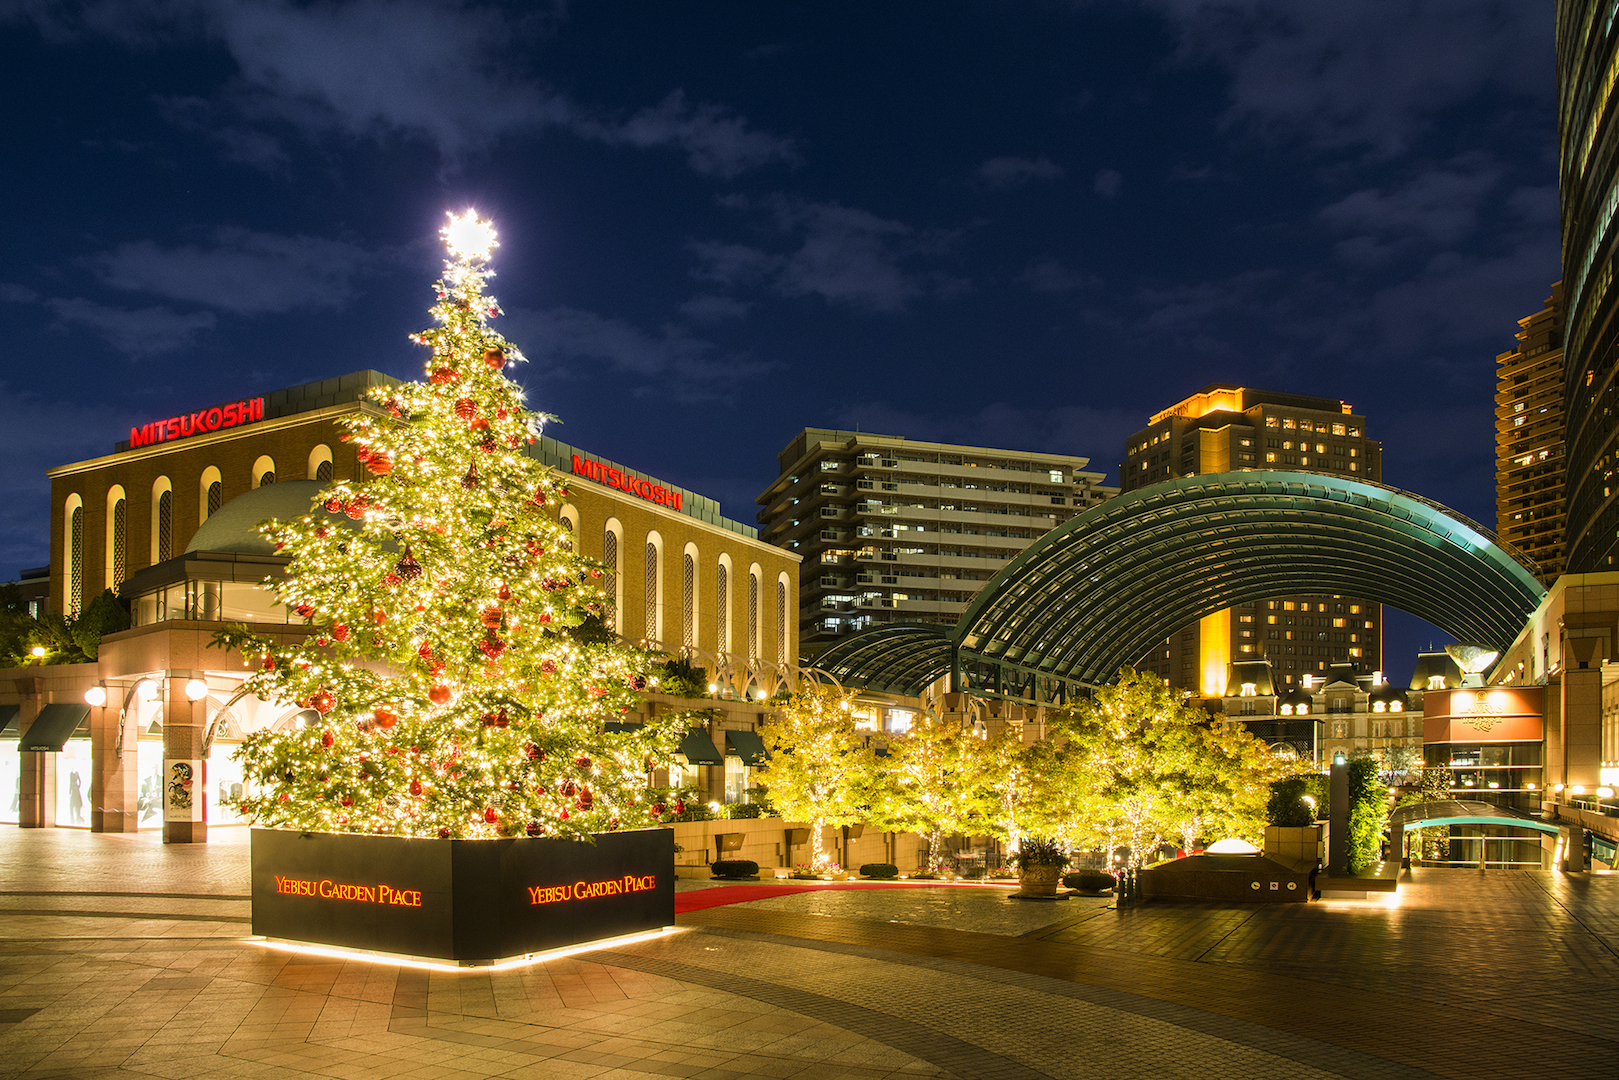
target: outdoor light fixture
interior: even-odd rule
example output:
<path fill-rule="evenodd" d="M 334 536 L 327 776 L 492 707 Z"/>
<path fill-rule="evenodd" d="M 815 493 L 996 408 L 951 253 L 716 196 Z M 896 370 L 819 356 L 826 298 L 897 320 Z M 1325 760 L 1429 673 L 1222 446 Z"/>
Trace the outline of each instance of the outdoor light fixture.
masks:
<path fill-rule="evenodd" d="M 1493 781 L 1488 784 L 1490 789 L 1499 789 L 1499 783 Z"/>
<path fill-rule="evenodd" d="M 1569 789 L 1571 794 L 1576 795 L 1585 795 L 1585 787 L 1582 785 L 1574 785 Z"/>
<path fill-rule="evenodd" d="M 720 812 L 721 808 L 721 804 L 716 801 L 710 801 L 708 804 L 708 808 L 711 812 L 716 813 Z"/>
<path fill-rule="evenodd" d="M 158 681 L 143 678 L 137 685 L 137 691 L 139 698 L 143 701 L 152 701 L 158 699 L 160 688 Z"/>
<path fill-rule="evenodd" d="M 1536 790 L 1538 785 L 1533 782 L 1528 782 L 1526 785 L 1526 789 L 1531 791 Z"/>
<path fill-rule="evenodd" d="M 1596 795 L 1597 794 L 1599 798 L 1610 798 L 1614 797 L 1614 788 L 1605 786 L 1597 789 Z"/>
<path fill-rule="evenodd" d="M 1390 711 L 1398 712 L 1403 710 L 1403 702 L 1397 699 L 1390 702 L 1389 705 Z"/>
<path fill-rule="evenodd" d="M 42 646 L 37 645 L 31 648 L 30 653 L 31 656 L 37 659 L 42 658 L 46 655 L 46 649 Z"/>
<path fill-rule="evenodd" d="M 718 685 L 715 683 L 709 683 L 708 686 L 708 691 L 711 695 L 717 693 L 718 689 Z"/>
<path fill-rule="evenodd" d="M 84 697 L 85 702 L 93 707 L 99 708 L 105 705 L 107 697 L 105 688 L 99 683 L 85 690 Z"/>
<path fill-rule="evenodd" d="M 1561 794 L 1565 789 L 1565 784 L 1559 783 L 1554 786 L 1554 791 Z"/>
<path fill-rule="evenodd" d="M 185 694 L 188 700 L 195 702 L 200 701 L 206 697 L 209 691 L 207 683 L 202 678 L 192 678 L 185 684 Z"/>
<path fill-rule="evenodd" d="M 1333 762 L 1334 766 L 1341 766 L 1346 764 L 1347 760 L 1347 756 L 1343 751 L 1339 750 L 1334 753 Z"/>
<path fill-rule="evenodd" d="M 1316 808 L 1318 804 L 1316 799 L 1311 795 L 1307 793 L 1301 795 L 1301 800 L 1307 804 L 1312 810 Z"/>
<path fill-rule="evenodd" d="M 1280 706 L 1280 711 L 1281 715 L 1292 715 L 1293 709 L 1290 704 L 1284 704 Z"/>

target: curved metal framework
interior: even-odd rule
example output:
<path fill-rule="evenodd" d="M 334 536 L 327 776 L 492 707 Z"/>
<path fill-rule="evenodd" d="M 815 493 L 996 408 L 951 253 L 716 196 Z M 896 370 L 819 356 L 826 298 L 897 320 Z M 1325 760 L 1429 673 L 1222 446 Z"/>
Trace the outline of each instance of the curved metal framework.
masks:
<path fill-rule="evenodd" d="M 1364 481 L 1313 473 L 1258 471 L 1203 475 L 1171 480 L 1110 499 L 1071 519 L 1034 543 L 988 582 L 952 629 L 898 625 L 873 628 L 837 645 L 819 660 L 845 682 L 912 695 L 947 670 L 977 669 L 968 682 L 1004 694 L 1003 681 L 1025 698 L 1037 682 L 1049 697 L 1053 687 L 1102 685 L 1171 633 L 1219 610 L 1284 594 L 1350 595 L 1388 604 L 1426 619 L 1462 640 L 1505 649 L 1546 593 L 1526 559 L 1500 546 L 1488 530 L 1420 496 Z"/>

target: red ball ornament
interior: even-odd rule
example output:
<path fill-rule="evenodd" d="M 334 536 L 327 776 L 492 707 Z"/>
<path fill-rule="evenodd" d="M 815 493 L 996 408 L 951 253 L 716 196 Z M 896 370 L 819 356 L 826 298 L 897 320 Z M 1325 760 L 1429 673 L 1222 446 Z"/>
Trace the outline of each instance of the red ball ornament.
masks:
<path fill-rule="evenodd" d="M 301 617 L 306 618 L 310 618 L 313 614 L 314 610 L 312 606 L 306 603 L 300 603 L 295 609 L 296 613 Z"/>
<path fill-rule="evenodd" d="M 325 748 L 331 748 L 334 744 L 334 737 L 331 731 L 323 731 L 321 738 L 321 745 Z"/>
<path fill-rule="evenodd" d="M 353 800 L 349 797 L 344 797 L 341 801 L 341 805 L 345 808 L 351 808 L 353 805 Z"/>
<path fill-rule="evenodd" d="M 330 536 L 330 529 L 325 526 L 320 526 L 315 529 L 314 535 L 318 538 L 324 539 Z"/>
<path fill-rule="evenodd" d="M 374 452 L 367 446 L 361 445 L 356 448 L 356 454 L 357 460 L 363 463 L 368 461 Z"/>
<path fill-rule="evenodd" d="M 486 350 L 484 357 L 484 361 L 491 370 L 501 370 L 506 362 L 504 354 L 502 350 L 498 348 L 491 348 Z"/>
<path fill-rule="evenodd" d="M 485 810 L 483 816 L 485 822 L 492 824 L 498 822 L 499 816 L 496 810 L 492 807 Z"/>
<path fill-rule="evenodd" d="M 431 661 L 433 657 L 433 653 L 430 643 L 425 641 L 418 647 L 417 654 L 421 659 Z"/>
<path fill-rule="evenodd" d="M 387 455 L 379 454 L 374 454 L 366 464 L 367 470 L 376 475 L 384 475 L 392 471 L 393 462 Z"/>
<path fill-rule="evenodd" d="M 310 700 L 311 706 L 318 712 L 324 715 L 334 707 L 336 702 L 335 695 L 329 690 L 322 688 L 313 695 Z"/>
<path fill-rule="evenodd" d="M 590 769 L 592 764 L 591 759 L 586 756 L 581 756 L 576 759 L 575 763 L 578 768 L 582 770 L 586 770 Z"/>
<path fill-rule="evenodd" d="M 340 497 L 334 495 L 325 500 L 323 505 L 327 511 L 335 513 L 342 509 L 343 503 Z"/>
<path fill-rule="evenodd" d="M 530 500 L 537 505 L 545 505 L 547 500 L 543 484 L 537 487 L 535 492 Z"/>
<path fill-rule="evenodd" d="M 557 665 L 551 660 L 544 660 L 539 667 L 543 675 L 550 675 L 555 673 L 557 669 Z"/>
<path fill-rule="evenodd" d="M 449 687 L 442 685 L 435 685 L 429 691 L 429 700 L 436 705 L 443 705 L 449 702 L 452 695 Z"/>
<path fill-rule="evenodd" d="M 365 499 L 358 497 L 348 503 L 343 505 L 342 509 L 346 516 L 356 520 L 363 516 L 368 505 Z"/>
<path fill-rule="evenodd" d="M 677 800 L 673 805 L 673 812 L 677 815 L 684 814 L 686 811 L 686 804 L 681 800 Z"/>
<path fill-rule="evenodd" d="M 377 726 L 385 730 L 391 729 L 397 722 L 397 715 L 388 709 L 379 707 L 374 712 L 373 716 Z"/>
<path fill-rule="evenodd" d="M 469 398 L 460 398 L 454 404 L 453 409 L 456 416 L 465 421 L 471 421 L 477 414 L 477 405 Z"/>
<path fill-rule="evenodd" d="M 387 621 L 387 615 L 383 610 L 377 609 L 372 612 L 372 619 L 376 624 L 381 625 Z"/>
<path fill-rule="evenodd" d="M 483 626 L 489 629 L 494 629 L 499 627 L 502 617 L 502 611 L 498 606 L 488 605 L 482 611 L 480 617 Z"/>
<path fill-rule="evenodd" d="M 531 837 L 537 837 L 543 835 L 544 829 L 542 825 L 537 822 L 530 822 L 525 828 L 526 834 Z"/>
<path fill-rule="evenodd" d="M 476 431 L 487 431 L 490 425 L 487 419 L 479 417 L 472 420 L 469 424 L 470 429 Z"/>
<path fill-rule="evenodd" d="M 419 780 L 413 779 L 409 786 L 410 794 L 414 796 L 421 796 L 424 790 L 423 786 Z"/>
<path fill-rule="evenodd" d="M 402 579 L 397 573 L 390 571 L 382 577 L 382 583 L 388 587 L 392 587 L 401 583 Z"/>
<path fill-rule="evenodd" d="M 660 816 L 664 814 L 665 810 L 664 804 L 660 803 L 654 803 L 650 808 L 652 814 Z"/>
<path fill-rule="evenodd" d="M 331 629 L 331 637 L 338 641 L 345 641 L 349 638 L 350 634 L 349 628 L 345 625 L 340 623 L 334 623 Z"/>
<path fill-rule="evenodd" d="M 274 658 L 269 655 L 265 655 L 261 663 L 262 670 L 267 671 L 271 671 L 275 669 L 276 665 Z"/>
<path fill-rule="evenodd" d="M 442 366 L 433 370 L 428 378 L 430 383 L 439 385 L 452 383 L 458 380 L 458 373 L 451 368 Z"/>
<path fill-rule="evenodd" d="M 437 834 L 440 839 L 449 839 L 451 836 L 451 831 L 446 827 L 442 827 L 438 829 Z"/>
<path fill-rule="evenodd" d="M 582 789 L 577 804 L 580 810 L 588 811 L 593 808 L 593 796 L 589 789 Z"/>

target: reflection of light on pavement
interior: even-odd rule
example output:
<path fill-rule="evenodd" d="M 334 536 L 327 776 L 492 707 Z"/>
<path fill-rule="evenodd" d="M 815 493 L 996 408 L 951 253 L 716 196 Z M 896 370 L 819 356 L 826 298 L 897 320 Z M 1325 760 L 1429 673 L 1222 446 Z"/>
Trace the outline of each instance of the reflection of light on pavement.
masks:
<path fill-rule="evenodd" d="M 327 946 L 313 945 L 261 938 L 248 939 L 251 944 L 278 951 L 352 961 L 441 972 L 485 973 L 541 964 L 549 961 L 599 950 L 646 942 L 686 931 L 684 927 L 667 926 L 654 931 L 602 939 L 573 946 L 515 957 L 490 965 L 464 967 L 451 962 Z"/>

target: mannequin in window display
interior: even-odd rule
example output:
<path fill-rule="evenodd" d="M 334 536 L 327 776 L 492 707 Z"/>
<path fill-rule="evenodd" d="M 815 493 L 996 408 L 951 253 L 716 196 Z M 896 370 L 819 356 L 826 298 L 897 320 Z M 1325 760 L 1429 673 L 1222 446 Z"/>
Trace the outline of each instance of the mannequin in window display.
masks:
<path fill-rule="evenodd" d="M 69 795 L 68 802 L 70 823 L 74 825 L 82 824 L 83 812 L 83 806 L 82 785 L 79 773 L 76 770 L 70 773 Z"/>

